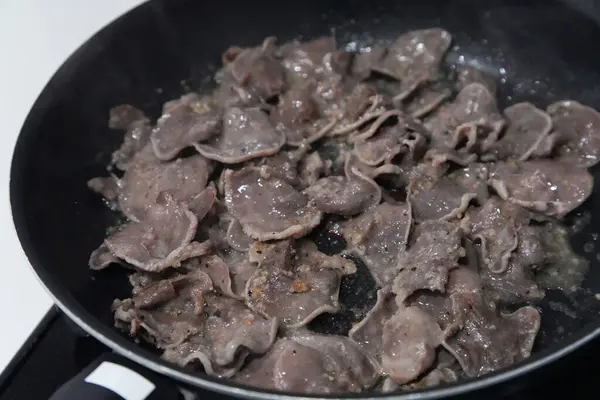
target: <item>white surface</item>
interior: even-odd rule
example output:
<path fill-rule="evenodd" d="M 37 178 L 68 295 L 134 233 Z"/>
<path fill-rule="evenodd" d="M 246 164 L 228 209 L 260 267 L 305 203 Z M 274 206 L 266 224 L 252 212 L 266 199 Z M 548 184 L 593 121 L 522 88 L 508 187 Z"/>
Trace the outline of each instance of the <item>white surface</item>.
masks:
<path fill-rule="evenodd" d="M 0 150 L 0 248 L 2 255 L 0 286 L 0 302 L 2 309 L 0 324 L 0 371 L 6 366 L 52 304 L 51 300 L 31 270 L 14 231 L 8 195 L 10 162 L 14 145 L 21 126 L 30 108 L 42 89 L 58 67 L 80 44 L 113 19 L 143 1 L 139 0 L 0 0 L 0 107 L 2 144 Z"/>
<path fill-rule="evenodd" d="M 138 373 L 120 365 L 104 361 L 84 379 L 86 382 L 98 385 L 110 390 L 127 400 L 144 400 L 150 395 L 155 388 L 153 383 Z"/>

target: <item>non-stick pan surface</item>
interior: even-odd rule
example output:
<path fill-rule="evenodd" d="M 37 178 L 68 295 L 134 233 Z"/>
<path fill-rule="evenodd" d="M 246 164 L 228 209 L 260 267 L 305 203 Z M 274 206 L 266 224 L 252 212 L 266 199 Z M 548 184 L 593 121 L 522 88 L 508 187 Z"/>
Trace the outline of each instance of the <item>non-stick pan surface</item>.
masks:
<path fill-rule="evenodd" d="M 569 97 L 600 109 L 600 54 L 594 45 L 600 38 L 600 27 L 586 17 L 564 5 L 547 0 L 527 1 L 430 0 L 348 1 L 170 1 L 146 3 L 106 27 L 72 55 L 51 80 L 35 104 L 23 128 L 15 150 L 11 174 L 11 202 L 18 235 L 34 269 L 61 308 L 83 328 L 120 353 L 159 372 L 194 385 L 226 393 L 258 398 L 267 393 L 205 376 L 200 372 L 180 369 L 161 361 L 157 354 L 140 346 L 114 329 L 110 305 L 114 298 L 128 297 L 129 289 L 124 269 L 113 268 L 93 273 L 87 266 L 88 256 L 118 219 L 86 186 L 87 179 L 104 174 L 111 152 L 118 146 L 122 135 L 107 128 L 108 108 L 130 102 L 156 118 L 163 103 L 187 90 L 208 88 L 222 51 L 230 45 L 253 45 L 272 34 L 283 40 L 334 33 L 340 42 L 358 46 L 389 40 L 410 29 L 440 26 L 452 33 L 458 46 L 451 51 L 449 62 L 463 58 L 498 77 L 502 102 L 531 101 L 541 106 Z M 503 381 L 544 366 L 600 334 L 600 303 L 593 295 L 600 290 L 600 247 L 593 249 L 595 233 L 600 233 L 600 172 L 595 170 L 597 190 L 572 219 L 584 228 L 572 237 L 576 250 L 588 258 L 591 268 L 582 292 L 573 298 L 553 293 L 540 305 L 544 322 L 534 355 L 524 363 L 485 377 L 402 397 L 425 399 L 466 392 Z M 369 290 L 369 279 L 346 282 L 346 293 Z M 10 265 L 6 266 L 4 279 L 10 279 Z M 9 307 L 27 300 L 27 292 L 22 297 Z M 361 301 L 356 296 L 348 301 Z"/>

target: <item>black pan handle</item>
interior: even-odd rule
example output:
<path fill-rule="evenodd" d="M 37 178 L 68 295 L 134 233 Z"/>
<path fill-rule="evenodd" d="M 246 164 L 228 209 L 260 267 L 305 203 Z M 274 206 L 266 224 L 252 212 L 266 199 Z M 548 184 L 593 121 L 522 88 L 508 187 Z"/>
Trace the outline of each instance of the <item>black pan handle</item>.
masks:
<path fill-rule="evenodd" d="M 183 396 L 173 381 L 149 370 L 121 356 L 111 353 L 104 353 L 76 376 L 64 384 L 51 396 L 49 400 L 78 400 L 82 399 L 91 400 L 182 400 Z"/>

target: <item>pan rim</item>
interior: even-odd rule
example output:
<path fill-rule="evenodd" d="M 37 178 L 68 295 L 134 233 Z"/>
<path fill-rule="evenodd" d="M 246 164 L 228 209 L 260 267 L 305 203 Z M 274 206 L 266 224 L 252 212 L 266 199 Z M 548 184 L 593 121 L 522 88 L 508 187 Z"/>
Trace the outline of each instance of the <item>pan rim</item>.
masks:
<path fill-rule="evenodd" d="M 20 185 L 23 177 L 21 166 L 26 159 L 26 132 L 29 126 L 33 126 L 37 116 L 43 108 L 39 104 L 51 88 L 52 83 L 76 60 L 81 51 L 102 33 L 130 18 L 132 14 L 140 13 L 152 3 L 147 1 L 119 16 L 96 32 L 68 57 L 49 80 L 32 106 L 19 133 L 15 146 L 11 162 L 9 192 L 11 212 L 15 231 L 28 261 L 29 266 L 55 303 L 70 319 L 96 339 L 117 353 L 155 372 L 192 386 L 226 395 L 255 399 L 262 399 L 266 396 L 276 396 L 282 400 L 305 399 L 380 398 L 399 400 L 429 400 L 465 394 L 507 382 L 547 365 L 562 358 L 600 335 L 600 324 L 591 323 L 567 339 L 564 345 L 555 344 L 508 368 L 477 378 L 466 379 L 450 385 L 441 385 L 432 389 L 424 389 L 402 394 L 379 394 L 371 393 L 339 395 L 315 395 L 293 394 L 251 387 L 209 376 L 197 371 L 192 371 L 167 363 L 154 354 L 119 336 L 117 332 L 102 323 L 82 306 L 52 275 L 49 269 L 42 267 L 44 262 L 32 244 L 25 217 L 26 211 L 19 200 L 23 195 Z"/>

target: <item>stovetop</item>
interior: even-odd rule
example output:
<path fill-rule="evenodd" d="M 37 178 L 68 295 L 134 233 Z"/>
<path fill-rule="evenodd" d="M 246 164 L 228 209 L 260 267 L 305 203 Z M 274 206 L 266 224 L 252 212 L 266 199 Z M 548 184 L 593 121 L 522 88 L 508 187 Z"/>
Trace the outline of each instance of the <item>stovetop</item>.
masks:
<path fill-rule="evenodd" d="M 46 400 L 63 384 L 97 359 L 99 355 L 107 353 L 108 349 L 101 343 L 89 336 L 82 335 L 80 330 L 65 316 L 54 307 L 46 316 L 8 367 L 0 376 L 0 400 Z M 600 381 L 597 376 L 597 361 L 600 357 L 600 340 L 560 360 L 550 367 L 509 383 L 490 388 L 484 392 L 478 392 L 467 397 L 458 397 L 453 400 L 468 399 L 520 399 L 547 399 L 551 396 L 578 399 L 596 398 L 600 387 Z M 185 392 L 180 395 L 180 399 L 226 400 L 226 396 L 196 389 L 195 393 Z"/>

